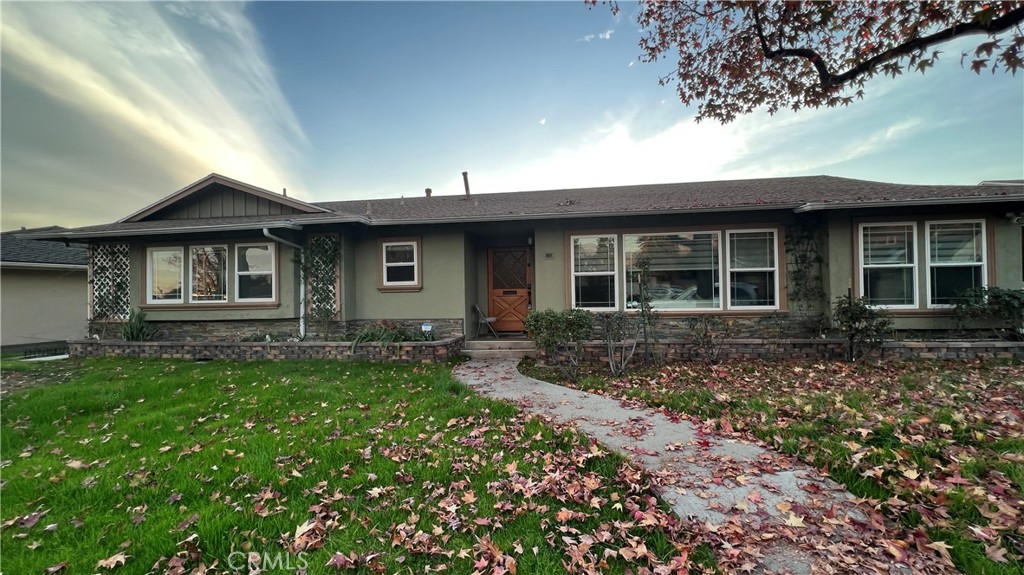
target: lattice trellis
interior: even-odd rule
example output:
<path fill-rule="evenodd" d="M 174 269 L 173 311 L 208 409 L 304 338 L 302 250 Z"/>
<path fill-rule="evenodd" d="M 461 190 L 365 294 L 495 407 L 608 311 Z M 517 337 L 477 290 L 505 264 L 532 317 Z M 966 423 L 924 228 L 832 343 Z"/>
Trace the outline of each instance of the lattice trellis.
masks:
<path fill-rule="evenodd" d="M 101 244 L 93 246 L 91 250 L 90 267 L 92 288 L 91 319 L 98 320 L 124 320 L 128 318 L 131 310 L 130 256 L 128 244 Z"/>
<path fill-rule="evenodd" d="M 338 312 L 338 265 L 340 250 L 340 238 L 336 235 L 317 235 L 309 238 L 306 247 L 306 261 L 308 283 L 307 288 L 308 309 L 313 319 L 320 319 L 333 318 Z"/>

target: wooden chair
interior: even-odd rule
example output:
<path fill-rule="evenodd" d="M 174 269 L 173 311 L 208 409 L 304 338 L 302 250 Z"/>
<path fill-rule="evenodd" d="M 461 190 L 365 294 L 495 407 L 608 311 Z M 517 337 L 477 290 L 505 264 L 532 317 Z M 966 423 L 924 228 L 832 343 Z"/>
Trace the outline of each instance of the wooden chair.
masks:
<path fill-rule="evenodd" d="M 478 336 L 480 333 L 481 327 L 486 326 L 495 337 L 496 339 L 500 339 L 499 335 L 495 330 L 492 324 L 497 321 L 497 317 L 493 316 L 486 316 L 479 306 L 478 304 L 474 304 L 473 308 L 478 317 Z"/>

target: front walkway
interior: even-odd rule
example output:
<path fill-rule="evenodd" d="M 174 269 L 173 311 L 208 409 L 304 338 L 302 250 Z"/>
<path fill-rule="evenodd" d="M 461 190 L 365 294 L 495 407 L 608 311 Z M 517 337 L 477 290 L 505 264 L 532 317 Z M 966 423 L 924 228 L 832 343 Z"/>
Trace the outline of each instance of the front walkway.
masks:
<path fill-rule="evenodd" d="M 756 444 L 702 433 L 687 420 L 667 416 L 658 410 L 543 382 L 518 373 L 517 360 L 477 360 L 456 366 L 454 375 L 482 395 L 515 403 L 520 409 L 560 423 L 570 423 L 589 436 L 647 469 L 659 494 L 681 518 L 695 520 L 701 528 L 718 533 L 733 531 L 738 533 L 737 546 L 715 551 L 737 555 L 759 571 L 800 573 L 957 573 L 930 553 L 916 553 L 891 533 L 879 514 L 832 481 L 800 463 Z M 894 563 L 893 557 L 905 558 L 905 563 Z"/>

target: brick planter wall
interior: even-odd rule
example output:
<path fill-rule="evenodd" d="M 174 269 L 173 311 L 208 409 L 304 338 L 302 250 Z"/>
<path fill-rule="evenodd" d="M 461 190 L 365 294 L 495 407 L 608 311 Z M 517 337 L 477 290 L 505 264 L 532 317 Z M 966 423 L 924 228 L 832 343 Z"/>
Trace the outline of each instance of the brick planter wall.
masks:
<path fill-rule="evenodd" d="M 162 341 L 203 341 L 236 342 L 269 334 L 276 340 L 298 337 L 298 319 L 255 319 L 247 320 L 171 321 L 146 321 L 157 329 L 155 340 Z M 457 337 L 463 334 L 463 319 L 453 319 L 415 320 L 388 320 L 393 324 L 410 331 L 419 332 L 422 323 L 428 321 L 432 324 L 435 336 L 439 338 Z M 332 322 L 330 335 L 342 339 L 347 331 L 350 336 L 365 328 L 377 325 L 382 320 L 352 320 Z M 89 325 L 89 333 L 98 335 L 105 340 L 120 338 L 120 323 L 91 321 Z M 306 334 L 323 340 L 322 326 L 313 320 L 307 319 Z"/>
<path fill-rule="evenodd" d="M 722 342 L 720 359 L 724 361 L 765 360 L 801 360 L 808 361 L 845 359 L 846 353 L 846 343 L 844 339 L 789 339 L 773 340 L 751 339 L 730 339 Z M 875 353 L 874 358 L 885 360 L 921 359 L 1015 359 L 1024 360 L 1024 342 L 986 341 L 895 341 L 884 343 L 881 349 Z M 667 362 L 703 361 L 703 356 L 692 340 L 663 340 L 656 346 L 652 346 L 652 353 L 659 355 Z M 606 346 L 602 340 L 584 343 L 584 364 L 594 366 L 607 365 L 608 359 Z M 643 343 L 637 346 L 633 361 L 643 357 Z M 544 354 L 540 351 L 540 359 L 544 360 Z"/>
<path fill-rule="evenodd" d="M 258 360 L 332 359 L 337 360 L 400 363 L 439 363 L 448 361 L 461 351 L 465 339 L 461 336 L 428 342 L 404 342 L 385 346 L 372 342 L 358 344 L 354 349 L 350 342 L 224 342 L 209 341 L 199 342 L 128 342 L 116 340 L 77 340 L 69 342 L 69 354 L 74 357 L 119 357 L 199 360 L 220 359 L 241 361 Z"/>

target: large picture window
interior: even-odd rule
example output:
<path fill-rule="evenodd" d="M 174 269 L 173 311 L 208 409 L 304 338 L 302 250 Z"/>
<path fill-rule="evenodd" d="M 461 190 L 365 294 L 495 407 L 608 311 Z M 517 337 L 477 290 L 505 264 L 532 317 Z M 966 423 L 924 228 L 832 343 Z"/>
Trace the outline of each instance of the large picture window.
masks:
<path fill-rule="evenodd" d="M 898 309 L 917 308 L 917 279 L 915 249 L 915 240 L 917 227 L 915 223 L 888 223 L 886 224 L 861 224 L 860 229 L 860 264 L 861 272 L 860 295 L 866 299 L 869 305 Z"/>
<path fill-rule="evenodd" d="M 718 232 L 623 235 L 623 247 L 625 263 L 625 279 L 626 309 L 639 309 L 641 298 L 641 269 L 643 262 L 647 261 L 649 272 L 646 289 L 653 309 L 661 310 L 696 309 L 721 309 L 721 302 L 718 288 L 720 280 L 719 250 L 720 236 Z"/>
<path fill-rule="evenodd" d="M 179 247 L 155 247 L 147 249 L 147 304 L 179 304 L 183 302 L 183 249 Z"/>
<path fill-rule="evenodd" d="M 274 245 L 270 243 L 259 243 L 257 244 L 239 244 L 235 246 L 235 252 L 236 300 L 247 302 L 274 301 L 275 297 L 275 255 Z"/>
<path fill-rule="evenodd" d="M 775 230 L 758 230 L 754 231 L 728 231 L 729 291 L 728 307 L 733 308 L 741 307 L 774 309 L 778 307 L 777 293 L 778 289 L 776 234 Z"/>
<path fill-rule="evenodd" d="M 958 294 L 968 289 L 984 287 L 986 283 L 985 238 L 984 221 L 931 222 L 927 223 L 928 243 L 928 307 L 941 307 L 953 305 Z"/>
<path fill-rule="evenodd" d="M 616 236 L 580 236 L 572 238 L 572 306 L 597 311 L 613 311 L 618 309 L 617 288 L 617 261 Z"/>
<path fill-rule="evenodd" d="M 385 288 L 391 287 L 400 288 L 417 288 L 421 287 L 420 268 L 420 246 L 418 240 L 412 239 L 408 240 L 390 240 L 381 242 L 381 285 Z"/>
<path fill-rule="evenodd" d="M 228 252 L 226 246 L 192 246 L 190 250 L 190 296 L 189 300 L 191 303 L 224 302 L 228 301 L 227 280 L 227 256 Z"/>

